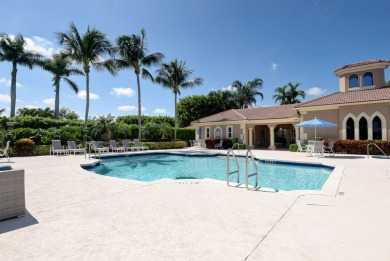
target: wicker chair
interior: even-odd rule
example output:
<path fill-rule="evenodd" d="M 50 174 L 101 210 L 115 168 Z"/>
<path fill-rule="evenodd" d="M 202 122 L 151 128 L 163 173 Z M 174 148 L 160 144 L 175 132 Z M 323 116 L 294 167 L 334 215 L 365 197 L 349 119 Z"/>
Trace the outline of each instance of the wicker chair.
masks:
<path fill-rule="evenodd" d="M 18 216 L 25 215 L 25 198 L 24 175 L 24 169 L 9 169 L 11 170 L 0 171 L 0 220 L 6 219 Z"/>

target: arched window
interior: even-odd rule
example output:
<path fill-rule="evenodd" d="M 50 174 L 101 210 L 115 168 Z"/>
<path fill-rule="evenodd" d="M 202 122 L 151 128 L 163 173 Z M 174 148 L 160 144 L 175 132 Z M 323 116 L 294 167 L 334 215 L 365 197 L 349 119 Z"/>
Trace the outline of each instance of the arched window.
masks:
<path fill-rule="evenodd" d="M 222 131 L 220 127 L 216 127 L 214 131 L 214 139 L 221 139 L 222 137 Z"/>
<path fill-rule="evenodd" d="M 350 76 L 349 79 L 349 88 L 359 87 L 359 83 L 358 76 L 355 74 L 354 74 Z"/>
<path fill-rule="evenodd" d="M 362 140 L 367 140 L 368 138 L 368 134 L 367 121 L 365 117 L 362 117 L 359 122 L 359 137 L 360 135 L 359 139 Z"/>
<path fill-rule="evenodd" d="M 373 140 L 382 140 L 382 124 L 381 119 L 377 116 L 375 116 L 372 123 L 373 131 Z"/>
<path fill-rule="evenodd" d="M 366 72 L 363 76 L 363 86 L 373 86 L 373 74 L 370 72 Z"/>
<path fill-rule="evenodd" d="M 354 140 L 355 138 L 355 131 L 354 120 L 351 118 L 349 118 L 346 123 L 346 129 L 347 134 L 346 139 L 349 139 Z"/>

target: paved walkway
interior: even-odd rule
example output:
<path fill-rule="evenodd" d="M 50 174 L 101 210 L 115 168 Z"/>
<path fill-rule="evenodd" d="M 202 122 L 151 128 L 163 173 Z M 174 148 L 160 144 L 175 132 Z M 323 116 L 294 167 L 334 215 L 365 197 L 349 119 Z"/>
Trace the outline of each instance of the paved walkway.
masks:
<path fill-rule="evenodd" d="M 50 156 L 13 158 L 13 168 L 24 168 L 26 172 L 26 206 L 28 212 L 26 216 L 0 222 L 0 260 L 390 260 L 390 180 L 386 173 L 390 160 L 380 159 L 367 159 L 362 156 L 340 155 L 323 158 L 312 158 L 303 153 L 292 153 L 285 151 L 254 151 L 258 157 L 270 159 L 315 162 L 336 165 L 343 171 L 333 195 L 284 193 L 273 193 L 247 190 L 243 188 L 229 187 L 221 181 L 189 180 L 163 181 L 144 184 L 128 180 L 101 176 L 82 170 L 78 165 L 90 161 L 81 156 Z"/>

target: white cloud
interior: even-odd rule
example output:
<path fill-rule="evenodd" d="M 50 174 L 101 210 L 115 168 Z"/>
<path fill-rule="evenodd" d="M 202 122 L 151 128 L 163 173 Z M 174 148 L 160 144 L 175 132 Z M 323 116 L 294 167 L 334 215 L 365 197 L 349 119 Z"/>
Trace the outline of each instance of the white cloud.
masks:
<path fill-rule="evenodd" d="M 276 71 L 278 66 L 279 66 L 279 65 L 273 62 L 271 62 L 271 70 Z"/>
<path fill-rule="evenodd" d="M 119 87 L 121 88 L 113 88 L 111 92 L 111 95 L 116 95 L 117 97 L 122 96 L 124 96 L 131 97 L 135 95 L 135 91 L 131 88 L 130 87 L 128 88 L 123 88 Z"/>
<path fill-rule="evenodd" d="M 11 86 L 11 80 L 7 79 L 3 77 L 1 78 L 0 79 L 0 85 L 6 86 L 9 87 Z M 22 87 L 22 85 L 21 84 L 17 82 L 16 85 L 16 87 Z"/>
<path fill-rule="evenodd" d="M 131 105 L 123 105 L 125 106 L 121 106 L 117 107 L 117 110 L 120 111 L 138 111 L 138 107 Z M 145 107 L 141 107 L 141 111 L 145 111 L 146 109 Z"/>
<path fill-rule="evenodd" d="M 83 90 L 79 92 L 78 91 L 77 97 L 81 99 L 86 100 L 86 92 L 87 91 Z M 89 95 L 90 100 L 94 100 L 99 99 L 101 98 L 96 94 L 90 92 Z"/>
<path fill-rule="evenodd" d="M 9 103 L 11 102 L 11 99 L 9 95 L 4 94 L 0 94 L 0 102 Z"/>
<path fill-rule="evenodd" d="M 153 112 L 153 113 L 161 115 L 161 114 L 165 115 L 169 112 L 165 109 L 163 108 L 156 108 Z"/>
<path fill-rule="evenodd" d="M 48 40 L 38 36 L 33 36 L 31 40 L 31 38 L 24 37 L 24 38 L 26 42 L 26 49 L 32 51 L 39 53 L 45 56 L 46 57 L 51 57 L 55 50 L 52 43 Z"/>
<path fill-rule="evenodd" d="M 325 93 L 328 90 L 324 89 L 324 90 L 320 88 L 316 87 L 313 87 L 309 89 L 305 92 L 309 95 L 315 96 L 319 96 Z"/>
<path fill-rule="evenodd" d="M 40 107 L 33 105 L 27 105 L 23 107 L 30 109 L 36 109 Z"/>
<path fill-rule="evenodd" d="M 44 104 L 48 105 L 49 106 L 54 106 L 55 102 L 55 98 L 50 98 L 42 100 Z"/>
<path fill-rule="evenodd" d="M 234 87 L 234 88 L 230 85 L 226 87 L 222 87 L 221 90 L 224 91 L 229 91 L 234 92 L 238 89 Z"/>

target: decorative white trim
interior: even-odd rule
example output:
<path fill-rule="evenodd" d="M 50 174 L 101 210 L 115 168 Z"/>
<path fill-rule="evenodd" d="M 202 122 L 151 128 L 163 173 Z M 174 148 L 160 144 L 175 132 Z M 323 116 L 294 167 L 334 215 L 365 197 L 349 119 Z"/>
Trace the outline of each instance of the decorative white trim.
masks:
<path fill-rule="evenodd" d="M 358 136 L 356 134 L 359 130 L 357 122 L 357 118 L 351 113 L 349 113 L 343 118 L 342 125 L 342 139 L 345 140 L 347 139 L 347 135 L 346 124 L 348 119 L 351 118 L 354 122 L 354 134 L 355 140 L 358 140 Z"/>
<path fill-rule="evenodd" d="M 373 127 L 372 122 L 373 124 L 373 119 L 377 116 L 379 117 L 381 121 L 382 133 L 382 140 L 387 140 L 387 123 L 386 119 L 380 112 L 376 111 L 371 115 L 369 123 L 369 127 L 371 124 L 371 140 L 373 137 Z"/>
<path fill-rule="evenodd" d="M 354 139 L 360 140 L 360 132 L 359 123 L 362 117 L 366 117 L 365 118 L 367 122 L 367 128 L 368 136 L 368 140 L 372 140 L 372 121 L 370 121 L 370 117 L 364 112 L 363 112 L 359 114 L 355 123 L 357 123 L 357 128 L 355 124 L 355 136 L 356 134 L 358 135 L 354 137 L 356 138 Z M 357 133 L 356 130 L 356 128 L 357 129 Z"/>
<path fill-rule="evenodd" d="M 217 126 L 214 130 L 214 139 L 221 139 L 223 138 L 223 133 L 221 127 Z M 216 130 L 219 129 L 221 134 L 222 135 L 218 138 L 216 136 Z"/>
<path fill-rule="evenodd" d="M 231 139 L 233 136 L 233 126 L 229 125 L 227 126 L 226 127 L 226 139 Z M 229 128 L 231 128 L 230 137 L 229 136 Z"/>
<path fill-rule="evenodd" d="M 205 135 L 204 133 L 205 139 L 210 139 L 211 137 L 210 138 L 211 135 L 210 126 L 206 126 L 208 127 L 205 127 Z M 208 129 L 208 133 L 207 131 Z"/>

